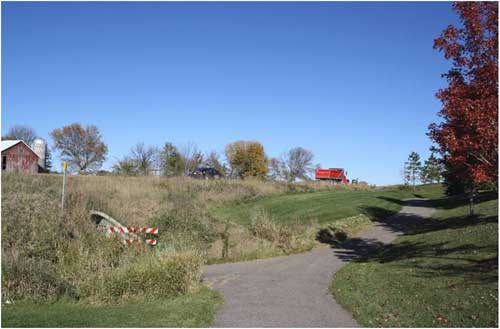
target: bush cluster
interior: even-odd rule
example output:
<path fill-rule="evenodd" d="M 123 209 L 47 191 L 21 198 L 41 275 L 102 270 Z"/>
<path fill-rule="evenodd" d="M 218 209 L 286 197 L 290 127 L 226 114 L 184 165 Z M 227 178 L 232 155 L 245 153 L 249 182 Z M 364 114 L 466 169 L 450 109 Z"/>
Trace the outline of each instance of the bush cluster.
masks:
<path fill-rule="evenodd" d="M 259 209 L 252 214 L 251 219 L 250 231 L 255 237 L 266 240 L 272 243 L 284 253 L 287 254 L 309 249 L 311 249 L 310 242 L 300 237 L 300 233 L 294 230 L 289 226 L 277 224 L 268 213 L 262 209 Z"/>
<path fill-rule="evenodd" d="M 205 208 L 201 205 L 188 199 L 185 199 L 173 204 L 169 209 L 163 209 L 154 216 L 148 220 L 148 225 L 152 227 L 157 227 L 161 233 L 161 239 L 162 243 L 166 244 L 178 250 L 184 250 L 193 248 L 199 250 L 206 250 L 210 245 L 218 236 L 217 231 L 210 216 Z"/>
<path fill-rule="evenodd" d="M 109 268 L 91 275 L 80 287 L 80 296 L 107 302 L 116 302 L 124 299 L 145 297 L 149 298 L 161 298 L 181 295 L 197 289 L 199 285 L 202 260 L 199 254 L 192 252 L 173 253 L 157 252 L 145 255 L 116 268 Z"/>

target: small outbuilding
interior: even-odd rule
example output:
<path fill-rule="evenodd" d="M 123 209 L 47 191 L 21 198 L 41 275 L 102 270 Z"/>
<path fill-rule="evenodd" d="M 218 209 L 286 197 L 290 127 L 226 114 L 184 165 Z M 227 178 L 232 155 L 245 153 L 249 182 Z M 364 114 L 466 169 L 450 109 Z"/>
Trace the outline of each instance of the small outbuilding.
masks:
<path fill-rule="evenodd" d="M 1 140 L 2 172 L 36 173 L 40 172 L 39 160 L 40 158 L 38 154 L 22 140 Z"/>

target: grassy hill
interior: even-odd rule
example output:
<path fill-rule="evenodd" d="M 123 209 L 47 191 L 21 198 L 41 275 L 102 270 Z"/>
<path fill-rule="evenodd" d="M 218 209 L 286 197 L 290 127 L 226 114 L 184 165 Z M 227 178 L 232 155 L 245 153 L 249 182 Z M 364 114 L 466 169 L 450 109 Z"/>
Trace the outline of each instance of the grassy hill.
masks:
<path fill-rule="evenodd" d="M 209 326 L 221 297 L 200 285 L 201 267 L 204 263 L 225 262 L 276 256 L 306 251 L 318 245 L 316 234 L 326 226 L 335 225 L 347 231 L 359 229 L 370 222 L 371 208 L 378 207 L 389 215 L 399 210 L 403 198 L 441 193 L 438 186 L 426 186 L 414 191 L 397 187 L 377 189 L 354 186 L 345 187 L 315 182 L 295 184 L 249 180 L 206 181 L 183 178 L 73 176 L 68 178 L 66 206 L 64 213 L 60 211 L 61 176 L 2 174 L 2 300 L 13 304 L 3 305 L 2 324 L 12 326 L 67 326 L 152 326 Z M 98 232 L 90 219 L 91 209 L 107 213 L 125 225 L 159 227 L 159 244 L 152 249 L 139 244 L 131 248 Z M 139 318 L 152 303 L 157 303 L 156 315 L 141 323 L 131 318 Z"/>
<path fill-rule="evenodd" d="M 353 314 L 361 325 L 372 327 L 498 327 L 498 196 L 494 193 L 483 193 L 476 210 L 477 217 L 468 217 L 468 209 L 467 200 L 462 198 L 437 198 L 428 203 L 439 210 L 416 231 L 399 238 L 376 254 L 364 259 L 349 264 L 336 273 L 332 283 L 331 290 L 337 301 Z"/>
<path fill-rule="evenodd" d="M 365 212 L 366 208 L 375 207 L 385 209 L 392 212 L 397 212 L 401 207 L 401 200 L 405 198 L 426 197 L 434 197 L 442 195 L 443 191 L 439 184 L 418 187 L 416 191 L 394 187 L 375 189 L 352 189 L 339 187 L 332 190 L 313 193 L 307 193 L 276 195 L 261 198 L 247 202 L 232 203 L 215 211 L 216 217 L 226 219 L 241 224 L 250 224 L 253 213 L 260 209 L 266 211 L 278 222 L 284 224 L 303 224 L 312 220 L 320 224 L 330 223 L 340 219 L 354 216 Z"/>
<path fill-rule="evenodd" d="M 298 192 L 293 187 L 286 191 L 234 200 L 210 207 L 209 211 L 212 217 L 221 223 L 228 223 L 229 257 L 222 259 L 215 257 L 209 258 L 209 263 L 245 260 L 268 257 L 307 251 L 319 245 L 317 239 L 319 233 L 325 233 L 329 236 L 338 229 L 348 234 L 353 234 L 370 224 L 372 219 L 379 216 L 390 216 L 399 211 L 405 198 L 426 197 L 438 197 L 443 195 L 443 188 L 438 184 L 419 186 L 414 190 L 403 186 L 394 186 L 379 188 L 370 188 L 359 186 L 338 186 L 327 184 L 328 189 L 318 190 L 308 189 Z"/>

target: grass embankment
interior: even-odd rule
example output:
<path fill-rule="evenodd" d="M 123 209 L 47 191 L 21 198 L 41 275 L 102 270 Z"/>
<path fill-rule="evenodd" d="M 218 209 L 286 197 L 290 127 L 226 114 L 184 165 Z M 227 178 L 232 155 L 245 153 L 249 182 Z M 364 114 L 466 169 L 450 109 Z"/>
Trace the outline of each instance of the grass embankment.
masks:
<path fill-rule="evenodd" d="M 213 319 L 221 298 L 207 291 L 200 282 L 201 272 L 204 256 L 198 248 L 168 248 L 164 245 L 154 249 L 138 243 L 129 248 L 116 239 L 109 239 L 97 231 L 90 219 L 89 209 L 96 209 L 115 214 L 127 209 L 136 214 L 142 212 L 145 217 L 152 208 L 142 206 L 158 206 L 158 201 L 164 194 L 152 196 L 159 186 L 148 186 L 149 179 L 138 180 L 118 178 L 72 177 L 68 180 L 66 206 L 63 214 L 59 208 L 61 177 L 52 175 L 28 175 L 2 174 L 2 301 L 2 326 L 37 326 L 44 325 L 58 327 L 79 326 L 76 322 L 92 327 L 104 325 L 107 320 L 110 327 L 128 326 L 130 317 L 110 317 L 110 309 L 125 314 L 135 304 L 137 311 L 130 311 L 130 316 L 145 317 L 140 308 L 151 304 L 172 306 L 174 311 L 147 312 L 149 321 L 141 323 L 144 327 L 154 323 L 169 323 L 173 326 L 185 326 L 196 320 L 196 326 L 208 326 Z M 136 221 L 128 221 L 123 224 L 148 225 L 143 216 Z M 95 313 L 88 310 L 100 310 Z M 71 316 L 76 313 L 76 320 Z"/>
<path fill-rule="evenodd" d="M 74 323 L 70 317 L 60 317 L 64 309 L 79 313 L 80 320 L 90 326 L 99 326 L 101 320 L 85 310 L 93 309 L 106 310 L 127 310 L 129 304 L 146 305 L 152 300 L 159 305 L 181 303 L 174 313 L 162 312 L 148 313 L 151 323 L 166 323 L 175 316 L 179 320 L 171 325 L 182 326 L 193 319 L 199 319 L 198 326 L 208 326 L 215 313 L 216 304 L 213 298 L 204 298 L 200 292 L 204 289 L 200 282 L 201 266 L 210 257 L 220 258 L 220 237 L 225 227 L 208 213 L 208 208 L 237 200 L 246 200 L 278 193 L 324 190 L 332 187 L 324 184 L 291 184 L 225 180 L 217 181 L 202 181 L 183 178 L 69 176 L 67 183 L 67 192 L 64 214 L 59 209 L 62 177 L 57 175 L 24 175 L 3 173 L 2 179 L 2 301 L 15 304 L 5 306 L 2 320 L 14 326 L 30 311 L 30 318 L 43 319 L 48 313 L 53 320 L 49 326 L 67 327 Z M 98 231 L 90 219 L 90 209 L 106 212 L 126 226 L 158 226 L 160 243 L 153 249 L 139 243 L 130 248 L 115 240 L 110 240 Z M 247 233 L 259 246 L 266 245 L 273 249 L 276 245 Z M 126 326 L 128 320 L 116 318 L 113 326 Z M 140 311 L 132 313 L 140 316 Z"/>
<path fill-rule="evenodd" d="M 398 212 L 402 206 L 402 200 L 406 198 L 441 196 L 444 190 L 438 185 L 418 186 L 415 191 L 408 187 L 396 186 L 381 188 L 370 188 L 355 186 L 336 186 L 324 191 L 293 193 L 276 193 L 271 195 L 259 196 L 249 200 L 236 200 L 225 204 L 212 210 L 212 215 L 220 221 L 230 223 L 228 235 L 229 239 L 229 256 L 223 259 L 216 257 L 209 258 L 209 263 L 246 260 L 283 255 L 307 251 L 319 245 L 318 241 L 330 243 L 338 236 L 353 235 L 368 225 L 379 216 L 390 216 Z"/>
<path fill-rule="evenodd" d="M 114 305 L 92 305 L 76 303 L 59 302 L 47 305 L 24 304 L 18 305 L 6 305 L 2 307 L 2 327 L 9 327 L 207 327 L 212 324 L 214 315 L 217 308 L 222 302 L 222 297 L 217 293 L 206 288 L 202 288 L 198 293 L 192 293 L 175 298 L 136 302 Z"/>
<path fill-rule="evenodd" d="M 434 216 L 423 223 L 417 230 L 399 238 L 376 254 L 353 262 L 342 268 L 334 277 L 331 288 L 336 300 L 349 310 L 361 325 L 371 327 L 498 327 L 498 195 L 493 193 L 482 193 L 476 209 L 477 217 L 469 218 L 467 200 L 463 198 L 440 198 L 429 201 L 429 205 L 438 209 Z"/>
<path fill-rule="evenodd" d="M 264 197 L 251 202 L 234 203 L 223 208 L 217 209 L 216 214 L 219 218 L 246 225 L 251 224 L 253 214 L 260 209 L 269 213 L 275 221 L 281 224 L 299 225 L 313 221 L 319 224 L 331 223 L 337 220 L 354 216 L 364 213 L 371 207 L 377 207 L 392 212 L 400 211 L 402 198 L 429 197 L 443 193 L 438 185 L 419 186 L 415 191 L 404 188 L 392 187 L 377 189 L 356 189 L 339 187 L 333 190 L 311 193 L 289 194 Z"/>
<path fill-rule="evenodd" d="M 293 184 L 247 180 L 203 181 L 183 178 L 78 176 L 68 178 L 66 206 L 63 215 L 59 209 L 62 176 L 2 174 L 2 300 L 16 303 L 4 309 L 4 319 L 18 319 L 24 316 L 26 311 L 54 314 L 63 309 L 90 309 L 92 305 L 100 305 L 99 309 L 127 309 L 127 304 L 141 305 L 153 298 L 158 304 L 171 303 L 188 296 L 194 301 L 200 289 L 201 266 L 205 263 L 235 261 L 291 254 L 308 250 L 315 246 L 318 230 L 325 226 L 340 228 L 347 231 L 362 228 L 369 220 L 371 207 L 398 211 L 401 198 L 414 196 L 414 192 L 399 188 L 375 189 L 357 186 L 340 187 L 317 182 Z M 160 231 L 158 246 L 151 248 L 137 244 L 133 247 L 128 247 L 99 233 L 90 219 L 90 209 L 103 211 L 128 226 L 158 226 Z M 194 314 L 188 318 L 207 319 L 214 316 L 213 300 L 200 297 L 200 303 L 210 303 L 201 308 L 191 308 L 193 312 L 200 310 L 211 314 Z M 250 222 L 243 211 L 241 218 L 223 216 L 243 207 L 250 213 Z M 163 311 L 152 315 L 152 321 L 161 321 L 169 315 Z M 54 315 L 59 321 L 50 325 L 66 327 L 72 323 Z M 92 314 L 81 311 L 88 316 L 89 326 L 99 326 Z M 116 326 L 127 326 L 126 320 L 112 324 Z M 47 308 L 49 303 L 55 303 L 53 308 Z M 178 310 L 177 315 L 189 314 Z"/>

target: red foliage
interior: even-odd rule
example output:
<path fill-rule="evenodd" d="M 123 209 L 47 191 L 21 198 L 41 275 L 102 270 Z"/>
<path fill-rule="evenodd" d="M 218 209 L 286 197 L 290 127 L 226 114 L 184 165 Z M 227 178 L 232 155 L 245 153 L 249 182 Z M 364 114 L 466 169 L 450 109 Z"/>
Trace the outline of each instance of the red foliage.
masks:
<path fill-rule="evenodd" d="M 434 42 L 434 48 L 444 52 L 445 58 L 452 60 L 453 66 L 445 76 L 449 84 L 447 88 L 439 90 L 436 96 L 442 101 L 443 106 L 438 115 L 444 119 L 441 123 L 434 123 L 429 126 L 429 137 L 439 145 L 438 151 L 442 154 L 445 161 L 455 177 L 472 187 L 482 183 L 498 183 L 498 2 L 456 2 L 453 6 L 460 16 L 463 26 L 459 28 L 449 25 Z"/>

